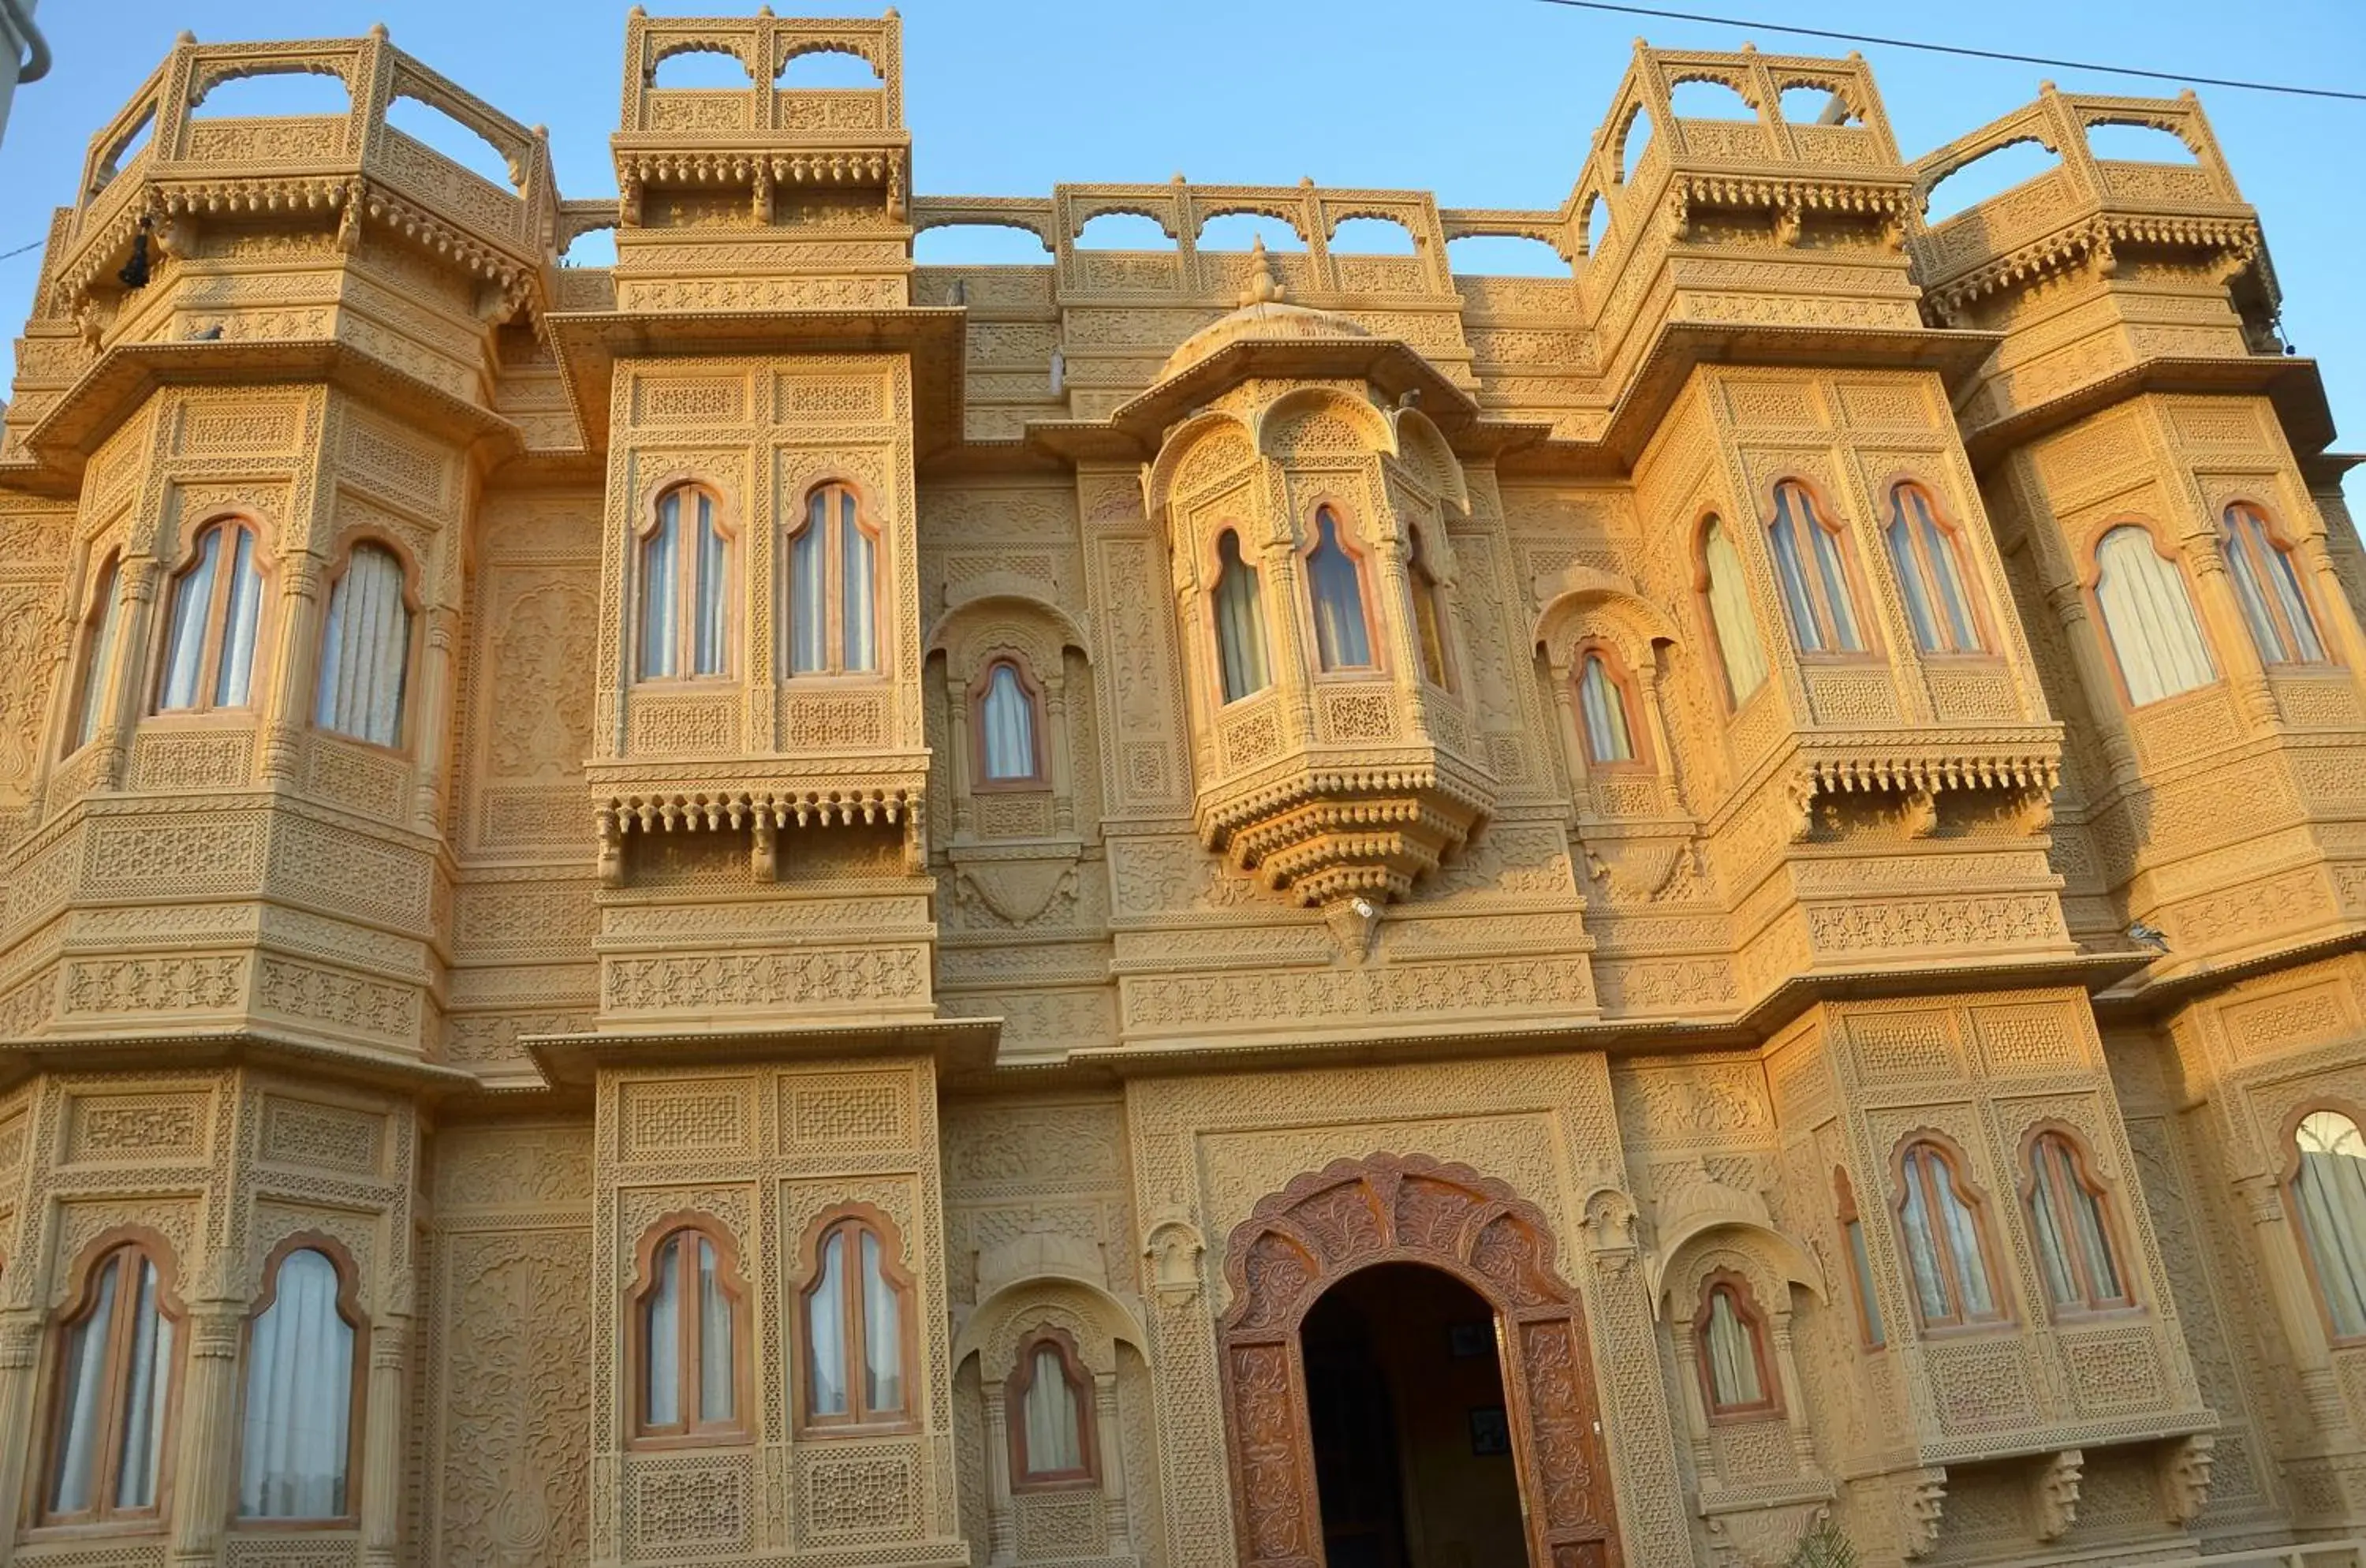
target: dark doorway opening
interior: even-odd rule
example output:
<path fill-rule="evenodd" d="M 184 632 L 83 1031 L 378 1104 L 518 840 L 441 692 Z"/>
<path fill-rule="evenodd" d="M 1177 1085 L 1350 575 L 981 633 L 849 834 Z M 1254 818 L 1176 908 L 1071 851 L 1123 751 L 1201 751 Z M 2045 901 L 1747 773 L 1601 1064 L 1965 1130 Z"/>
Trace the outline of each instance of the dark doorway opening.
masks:
<path fill-rule="evenodd" d="M 1418 1264 L 1385 1264 L 1352 1274 L 1328 1291 L 1304 1318 L 1301 1338 L 1325 1554 L 1330 1568 L 1524 1568 L 1528 1560 L 1515 1463 L 1511 1449 L 1493 1315 L 1485 1300 L 1450 1275 Z"/>

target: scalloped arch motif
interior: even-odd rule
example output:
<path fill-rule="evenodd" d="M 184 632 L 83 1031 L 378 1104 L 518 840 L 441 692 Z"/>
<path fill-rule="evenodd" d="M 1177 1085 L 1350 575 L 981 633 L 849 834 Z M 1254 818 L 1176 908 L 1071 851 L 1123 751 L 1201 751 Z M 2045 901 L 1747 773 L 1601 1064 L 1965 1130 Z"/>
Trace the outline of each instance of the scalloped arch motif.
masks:
<path fill-rule="evenodd" d="M 1601 1450 L 1596 1397 L 1581 1303 L 1553 1268 L 1554 1237 L 1542 1212 L 1499 1181 L 1427 1156 L 1378 1154 L 1301 1176 L 1260 1201 L 1231 1235 L 1223 1265 L 1234 1296 L 1218 1326 L 1235 1530 L 1241 1561 L 1253 1568 L 1318 1568 L 1324 1562 L 1300 1331 L 1304 1315 L 1332 1284 L 1379 1263 L 1414 1263 L 1441 1269 L 1474 1289 L 1494 1310 L 1502 1331 L 1503 1371 L 1521 1490 L 1527 1506 L 1531 1562 L 1542 1568 L 1615 1568 L 1620 1561 L 1609 1471 Z"/>

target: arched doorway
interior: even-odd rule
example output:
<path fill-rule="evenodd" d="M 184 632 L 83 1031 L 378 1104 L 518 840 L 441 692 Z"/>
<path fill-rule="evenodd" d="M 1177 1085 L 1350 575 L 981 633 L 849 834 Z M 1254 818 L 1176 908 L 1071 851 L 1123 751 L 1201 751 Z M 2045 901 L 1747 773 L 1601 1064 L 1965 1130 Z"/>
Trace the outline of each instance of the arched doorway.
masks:
<path fill-rule="evenodd" d="M 1305 1325 L 1335 1285 L 1381 1265 L 1411 1264 L 1451 1277 L 1484 1305 L 1495 1326 L 1515 1487 L 1525 1511 L 1526 1560 L 1536 1568 L 1616 1568 L 1620 1556 L 1582 1313 L 1576 1295 L 1554 1272 L 1552 1235 L 1540 1210 L 1466 1167 L 1387 1154 L 1337 1162 L 1263 1200 L 1230 1236 L 1224 1264 L 1234 1300 L 1218 1325 L 1236 1531 L 1242 1562 L 1258 1568 L 1311 1568 L 1324 1562 L 1324 1524 L 1309 1398 Z"/>
<path fill-rule="evenodd" d="M 1517 1568 L 1528 1559 L 1493 1311 L 1477 1292 L 1449 1274 L 1424 1265 L 1389 1262 L 1349 1275 L 1328 1289 L 1307 1314 L 1300 1330 L 1324 1543 L 1329 1568 Z"/>

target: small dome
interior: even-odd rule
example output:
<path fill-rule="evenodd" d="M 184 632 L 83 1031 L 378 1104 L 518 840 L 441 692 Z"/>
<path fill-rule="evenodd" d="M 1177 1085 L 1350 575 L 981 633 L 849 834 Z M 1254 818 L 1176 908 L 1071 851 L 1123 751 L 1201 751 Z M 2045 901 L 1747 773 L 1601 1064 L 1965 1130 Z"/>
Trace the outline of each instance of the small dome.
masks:
<path fill-rule="evenodd" d="M 1250 284 L 1242 294 L 1240 307 L 1189 336 L 1163 364 L 1157 380 L 1164 381 L 1237 342 L 1292 342 L 1357 339 L 1370 335 L 1363 327 L 1336 313 L 1282 302 L 1283 288 L 1274 277 L 1261 238 L 1252 245 Z"/>

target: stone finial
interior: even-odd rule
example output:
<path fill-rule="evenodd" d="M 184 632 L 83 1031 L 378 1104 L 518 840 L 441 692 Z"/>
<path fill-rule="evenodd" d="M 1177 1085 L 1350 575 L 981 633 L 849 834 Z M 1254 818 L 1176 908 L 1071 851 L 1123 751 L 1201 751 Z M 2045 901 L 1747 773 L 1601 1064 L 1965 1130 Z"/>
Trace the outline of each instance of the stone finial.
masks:
<path fill-rule="evenodd" d="M 184 29 L 176 35 L 176 43 L 182 45 L 195 45 L 198 40 L 192 30 Z"/>
<path fill-rule="evenodd" d="M 389 30 L 386 23 L 381 20 L 372 22 L 367 30 L 368 36 L 377 39 L 383 40 L 389 38 Z"/>
<path fill-rule="evenodd" d="M 1248 283 L 1238 299 L 1242 307 L 1276 302 L 1282 299 L 1286 291 L 1283 286 L 1276 277 L 1261 236 L 1254 238 L 1250 256 L 1251 268 Z"/>

